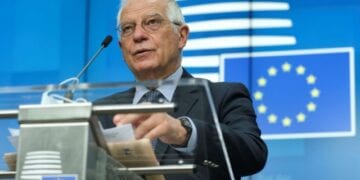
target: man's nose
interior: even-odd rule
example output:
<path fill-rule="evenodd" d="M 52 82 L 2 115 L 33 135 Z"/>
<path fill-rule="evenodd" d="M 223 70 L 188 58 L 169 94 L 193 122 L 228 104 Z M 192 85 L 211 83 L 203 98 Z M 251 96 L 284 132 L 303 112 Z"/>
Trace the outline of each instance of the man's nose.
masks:
<path fill-rule="evenodd" d="M 133 33 L 133 37 L 134 41 L 139 42 L 137 41 L 141 41 L 147 39 L 148 35 L 148 34 L 142 26 L 138 25 L 139 26 L 136 26 Z"/>

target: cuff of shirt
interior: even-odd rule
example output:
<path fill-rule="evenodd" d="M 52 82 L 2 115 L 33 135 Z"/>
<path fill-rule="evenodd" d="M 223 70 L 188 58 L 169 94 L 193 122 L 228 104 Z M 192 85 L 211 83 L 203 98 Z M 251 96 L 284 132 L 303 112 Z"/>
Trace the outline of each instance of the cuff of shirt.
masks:
<path fill-rule="evenodd" d="M 189 154 L 193 153 L 194 150 L 196 146 L 197 140 L 197 129 L 192 119 L 186 116 L 181 117 L 183 118 L 187 118 L 190 122 L 192 127 L 192 132 L 189 139 L 187 146 L 188 147 L 175 147 L 173 146 L 174 149 L 181 152 Z"/>

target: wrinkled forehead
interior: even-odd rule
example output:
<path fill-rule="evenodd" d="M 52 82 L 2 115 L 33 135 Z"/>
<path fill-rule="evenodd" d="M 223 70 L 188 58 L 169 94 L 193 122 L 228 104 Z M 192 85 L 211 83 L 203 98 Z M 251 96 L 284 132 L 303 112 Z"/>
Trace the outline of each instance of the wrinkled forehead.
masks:
<path fill-rule="evenodd" d="M 144 17 L 151 15 L 158 14 L 164 17 L 166 16 L 166 4 L 167 6 L 166 0 L 129 0 L 124 6 L 120 16 L 120 20 L 121 22 L 128 21 L 135 21 Z"/>

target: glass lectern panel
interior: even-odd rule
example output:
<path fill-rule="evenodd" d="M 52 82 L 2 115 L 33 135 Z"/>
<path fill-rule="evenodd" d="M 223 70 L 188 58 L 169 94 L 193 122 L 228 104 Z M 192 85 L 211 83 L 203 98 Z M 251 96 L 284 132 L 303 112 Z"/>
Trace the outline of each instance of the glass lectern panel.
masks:
<path fill-rule="evenodd" d="M 0 110 L 2 139 L 6 139 L 7 143 L 1 142 L 0 152 L 4 155 L 0 165 L 1 172 L 15 171 L 16 179 L 37 178 L 41 179 L 46 176 L 75 176 L 79 179 L 94 179 L 106 177 L 105 179 L 115 179 L 114 177 L 134 179 L 166 179 L 176 176 L 185 179 L 196 176 L 196 172 L 209 173 L 209 167 L 230 170 L 223 172 L 226 177 L 230 177 L 231 166 L 215 109 L 220 108 L 214 106 L 211 91 L 206 80 L 191 79 L 178 81 L 161 81 L 110 83 L 94 84 L 78 84 L 14 87 L 0 87 Z M 82 151 L 71 152 L 67 150 L 79 145 L 81 144 Z M 83 162 L 78 165 L 65 163 L 72 163 L 71 159 L 82 156 L 78 160 Z M 49 137 L 53 138 L 58 143 L 53 143 Z M 186 171 L 183 167 L 192 167 Z M 14 148 L 10 147 L 10 139 Z M 16 134 L 17 129 L 21 130 Z M 45 160 L 54 160 L 49 162 Z"/>

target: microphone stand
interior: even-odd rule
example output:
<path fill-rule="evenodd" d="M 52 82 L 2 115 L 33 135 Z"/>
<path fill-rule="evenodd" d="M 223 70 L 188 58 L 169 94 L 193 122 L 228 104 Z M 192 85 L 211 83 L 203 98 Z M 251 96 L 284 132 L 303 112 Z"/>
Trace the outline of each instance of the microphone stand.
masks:
<path fill-rule="evenodd" d="M 75 78 L 78 79 L 82 76 L 89 67 L 99 55 L 102 51 L 104 49 L 110 44 L 112 40 L 112 36 L 108 35 L 106 37 L 101 44 L 101 46 L 91 58 L 88 62 L 82 69 Z M 64 97 L 69 99 L 72 100 L 73 98 L 73 92 L 75 88 L 72 86 L 69 90 L 65 92 Z M 74 84 L 70 84 L 72 85 Z"/>

